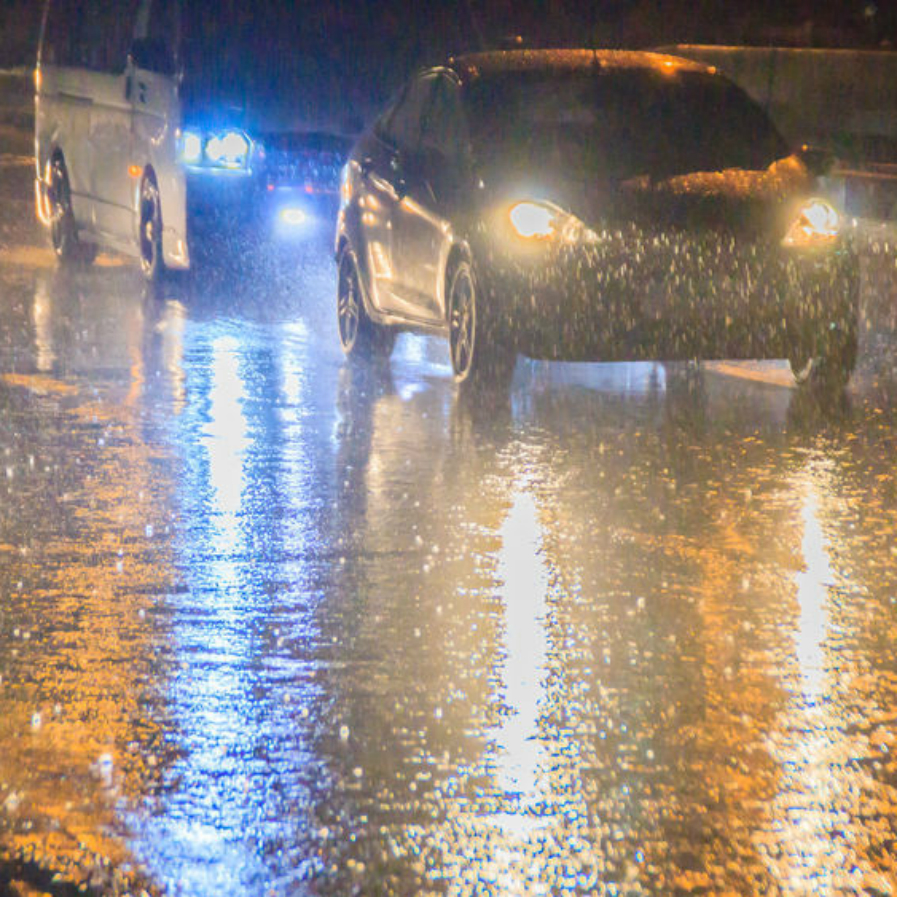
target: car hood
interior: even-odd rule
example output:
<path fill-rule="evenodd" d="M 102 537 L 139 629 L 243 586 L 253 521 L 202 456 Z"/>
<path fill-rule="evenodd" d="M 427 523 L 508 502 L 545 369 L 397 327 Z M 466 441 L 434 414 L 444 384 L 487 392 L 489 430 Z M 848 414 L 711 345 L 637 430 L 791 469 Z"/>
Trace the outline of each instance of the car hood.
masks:
<path fill-rule="evenodd" d="M 662 178 L 643 176 L 617 182 L 596 180 L 586 181 L 563 174 L 552 176 L 544 173 L 528 178 L 519 175 L 504 178 L 499 190 L 505 197 L 551 200 L 593 228 L 622 223 L 634 223 L 650 229 L 674 229 L 749 230 L 775 235 L 785 231 L 791 209 L 812 191 L 814 179 L 798 156 L 792 155 L 777 161 L 764 170 L 733 169 L 684 173 Z"/>

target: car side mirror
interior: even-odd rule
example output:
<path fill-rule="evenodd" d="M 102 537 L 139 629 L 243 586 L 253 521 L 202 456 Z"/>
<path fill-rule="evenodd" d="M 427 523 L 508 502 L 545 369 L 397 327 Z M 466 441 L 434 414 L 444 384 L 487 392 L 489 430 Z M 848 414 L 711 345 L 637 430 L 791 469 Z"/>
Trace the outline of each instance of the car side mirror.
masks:
<path fill-rule="evenodd" d="M 165 41 L 158 38 L 139 38 L 132 42 L 129 55 L 133 65 L 138 68 L 164 75 L 173 75 L 175 68 L 173 53 Z"/>
<path fill-rule="evenodd" d="M 818 177 L 823 177 L 831 173 L 837 162 L 837 157 L 830 151 L 823 148 L 808 145 L 804 145 L 796 152 L 799 158 L 813 176 Z"/>

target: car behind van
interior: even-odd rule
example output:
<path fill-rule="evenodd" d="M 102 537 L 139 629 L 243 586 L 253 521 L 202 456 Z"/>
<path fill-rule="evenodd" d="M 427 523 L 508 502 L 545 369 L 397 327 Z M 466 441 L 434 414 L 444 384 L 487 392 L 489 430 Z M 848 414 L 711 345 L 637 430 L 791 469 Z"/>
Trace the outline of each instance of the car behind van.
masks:
<path fill-rule="evenodd" d="M 297 49 L 305 38 L 299 14 L 291 5 L 271 5 L 250 16 L 237 0 L 46 0 L 35 73 L 36 214 L 48 228 L 56 255 L 63 262 L 90 262 L 100 246 L 137 257 L 148 280 L 157 280 L 167 269 L 188 269 L 199 260 L 239 251 L 247 240 L 289 241 L 332 232 L 338 200 L 339 175 L 352 135 L 333 123 L 325 90 L 308 81 L 309 67 Z M 303 77 L 306 95 L 319 91 L 321 103 L 296 102 Z"/>

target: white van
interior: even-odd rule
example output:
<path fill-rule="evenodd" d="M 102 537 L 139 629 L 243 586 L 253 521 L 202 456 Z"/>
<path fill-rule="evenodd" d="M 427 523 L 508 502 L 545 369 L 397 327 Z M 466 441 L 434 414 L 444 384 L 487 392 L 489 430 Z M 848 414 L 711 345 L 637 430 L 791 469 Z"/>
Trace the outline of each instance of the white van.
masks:
<path fill-rule="evenodd" d="M 138 257 L 148 280 L 159 279 L 166 269 L 187 269 L 200 255 L 232 251 L 243 237 L 295 238 L 322 231 L 333 234 L 340 172 L 352 133 L 342 134 L 329 111 L 339 105 L 337 97 L 318 86 L 314 102 L 300 102 L 296 85 L 311 72 L 308 58 L 295 52 L 306 9 L 278 3 L 253 12 L 237 0 L 46 0 L 35 73 L 36 214 L 49 230 L 55 252 L 61 261 L 92 261 L 98 247 L 108 247 Z"/>

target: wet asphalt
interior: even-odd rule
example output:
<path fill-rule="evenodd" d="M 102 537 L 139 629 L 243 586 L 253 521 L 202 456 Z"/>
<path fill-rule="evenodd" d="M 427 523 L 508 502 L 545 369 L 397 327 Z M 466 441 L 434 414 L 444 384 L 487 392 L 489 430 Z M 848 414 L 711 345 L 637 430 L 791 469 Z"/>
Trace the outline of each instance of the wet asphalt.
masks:
<path fill-rule="evenodd" d="M 59 271 L 33 216 L 28 148 L 8 136 L 0 160 L 0 893 L 212 895 L 890 895 L 897 890 L 897 253 L 885 237 L 872 239 L 863 263 L 864 322 L 858 371 L 845 395 L 813 397 L 793 388 L 784 364 L 602 365 L 519 362 L 508 399 L 463 399 L 453 386 L 445 346 L 437 339 L 402 336 L 389 366 L 374 369 L 345 363 L 336 337 L 333 265 L 325 241 L 200 284 L 181 278 L 149 293 L 133 263 L 105 254 L 88 271 Z"/>

